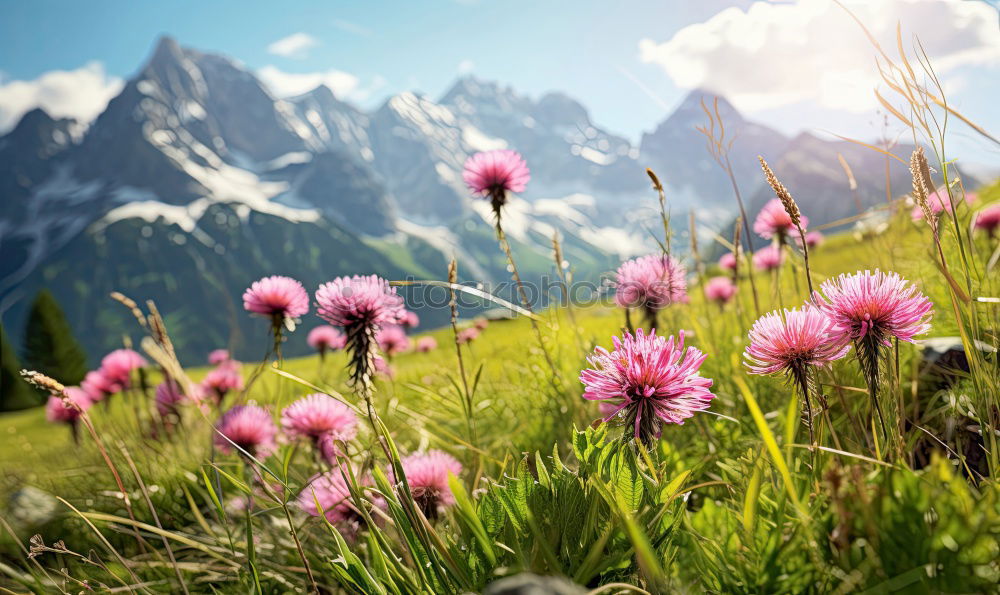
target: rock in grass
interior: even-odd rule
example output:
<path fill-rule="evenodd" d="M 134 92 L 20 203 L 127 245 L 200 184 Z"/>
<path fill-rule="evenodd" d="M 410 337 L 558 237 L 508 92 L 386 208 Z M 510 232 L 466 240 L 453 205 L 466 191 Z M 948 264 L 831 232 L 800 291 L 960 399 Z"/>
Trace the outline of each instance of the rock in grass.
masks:
<path fill-rule="evenodd" d="M 561 577 L 549 576 L 543 576 L 527 573 L 523 573 L 501 579 L 492 583 L 483 591 L 483 595 L 580 595 L 586 593 L 585 589 Z"/>

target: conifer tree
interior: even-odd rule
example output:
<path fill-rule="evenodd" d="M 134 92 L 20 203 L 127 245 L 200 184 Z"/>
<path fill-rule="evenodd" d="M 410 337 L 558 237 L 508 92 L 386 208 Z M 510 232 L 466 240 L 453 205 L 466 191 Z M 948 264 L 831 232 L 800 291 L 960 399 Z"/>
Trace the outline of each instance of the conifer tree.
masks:
<path fill-rule="evenodd" d="M 41 396 L 27 384 L 20 376 L 21 365 L 13 346 L 9 341 L 4 327 L 0 324 L 0 411 L 12 411 L 42 404 Z"/>
<path fill-rule="evenodd" d="M 52 294 L 46 289 L 42 289 L 37 295 L 31 307 L 25 329 L 23 359 L 24 367 L 47 375 L 68 386 L 80 384 L 87 371 L 87 361 L 85 352 L 74 336 L 62 310 Z"/>

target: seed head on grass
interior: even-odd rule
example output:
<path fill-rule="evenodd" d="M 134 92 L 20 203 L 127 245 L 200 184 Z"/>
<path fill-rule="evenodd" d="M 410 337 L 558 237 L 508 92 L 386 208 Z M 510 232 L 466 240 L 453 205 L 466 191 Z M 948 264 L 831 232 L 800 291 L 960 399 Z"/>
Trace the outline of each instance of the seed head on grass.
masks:
<path fill-rule="evenodd" d="M 636 438 L 648 445 L 661 435 L 663 425 L 672 423 L 681 424 L 697 412 L 707 409 L 714 396 L 709 390 L 713 380 L 700 376 L 699 369 L 707 356 L 694 347 L 684 348 L 684 334 L 682 330 L 678 339 L 657 336 L 653 330 L 648 336 L 639 328 L 635 335 L 626 332 L 623 336 L 613 338 L 614 348 L 611 352 L 599 346 L 588 359 L 591 367 L 580 372 L 580 380 L 585 386 L 584 399 L 615 403 L 615 408 L 605 415 L 605 422 L 615 418 L 628 423 Z"/>

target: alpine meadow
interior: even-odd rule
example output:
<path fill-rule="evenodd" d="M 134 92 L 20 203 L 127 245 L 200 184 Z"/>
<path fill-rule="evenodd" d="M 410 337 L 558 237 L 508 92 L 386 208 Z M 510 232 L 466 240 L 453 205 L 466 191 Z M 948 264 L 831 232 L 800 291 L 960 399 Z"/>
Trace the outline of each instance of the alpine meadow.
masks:
<path fill-rule="evenodd" d="M 642 66 L 668 75 L 678 107 L 638 144 L 598 126 L 581 103 L 558 91 L 536 97 L 472 75 L 471 59 L 440 99 L 365 78 L 373 45 L 430 84 L 423 58 L 465 44 L 476 65 L 519 64 L 527 88 L 590 80 L 620 55 L 588 56 L 597 72 L 579 72 L 569 54 L 585 52 L 579 18 L 603 9 L 585 1 L 544 32 L 552 54 L 478 45 L 475 37 L 521 44 L 516 29 L 496 38 L 481 29 L 523 25 L 524 44 L 535 43 L 533 19 L 553 6 L 522 6 L 503 16 L 486 2 L 455 2 L 439 20 L 396 22 L 408 9 L 389 1 L 384 17 L 361 22 L 362 7 L 297 7 L 303 31 L 338 30 L 337 37 L 294 33 L 239 61 L 161 37 L 144 66 L 123 81 L 109 60 L 107 96 L 87 119 L 52 107 L 60 97 L 79 108 L 88 88 L 81 70 L 57 92 L 45 80 L 11 80 L 0 57 L 0 125 L 15 101 L 36 93 L 0 135 L 0 348 L 0 591 L 6 593 L 629 594 L 706 593 L 999 593 L 1000 589 L 1000 144 L 993 121 L 1000 74 L 1000 21 L 994 4 L 972 0 L 928 0 L 672 3 L 667 42 L 639 41 Z M 621 113 L 665 90 L 614 64 L 617 78 L 594 86 L 594 105 Z M 779 61 L 750 63 L 753 55 L 809 64 L 789 49 L 809 35 L 820 65 L 863 56 L 861 70 L 845 62 L 835 91 Z M 336 39 L 351 39 L 358 53 L 339 55 L 358 72 L 291 73 L 260 62 L 313 64 Z M 284 29 L 294 4 L 231 15 L 242 37 Z M 237 41 L 207 16 L 182 38 L 237 49 Z M 166 7 L 122 10 L 121 43 Z M 867 105 L 878 139 L 820 113 L 856 114 Z M 644 8 L 629 16 L 608 16 L 598 40 L 639 26 Z M 851 49 L 823 46 L 825 22 L 854 39 Z M 41 32 L 44 14 L 17 7 L 25 30 Z M 779 121 L 811 118 L 794 137 Z"/>

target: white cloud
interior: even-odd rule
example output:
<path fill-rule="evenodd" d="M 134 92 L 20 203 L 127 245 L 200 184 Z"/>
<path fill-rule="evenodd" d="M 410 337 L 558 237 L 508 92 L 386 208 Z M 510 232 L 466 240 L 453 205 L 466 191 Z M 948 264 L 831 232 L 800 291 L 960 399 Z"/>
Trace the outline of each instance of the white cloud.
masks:
<path fill-rule="evenodd" d="M 373 31 L 367 27 L 353 22 L 340 19 L 335 19 L 332 24 L 336 28 L 348 33 L 362 37 L 370 37 L 373 35 Z"/>
<path fill-rule="evenodd" d="M 307 57 L 309 50 L 321 44 L 313 37 L 303 32 L 298 32 L 278 40 L 268 45 L 267 51 L 272 54 L 288 58 L 299 59 Z"/>
<path fill-rule="evenodd" d="M 878 105 L 872 90 L 879 85 L 874 48 L 848 13 L 830 0 L 804 0 L 797 3 L 754 2 L 746 12 L 737 8 L 727 8 L 704 22 L 686 26 L 665 43 L 643 38 L 639 44 L 641 61 L 659 65 L 680 88 L 705 88 L 729 97 L 739 108 L 748 111 L 759 111 L 806 101 L 828 109 L 865 112 Z M 902 23 L 904 47 L 909 51 L 914 35 L 918 36 L 939 75 L 963 66 L 1000 65 L 1000 36 L 997 31 L 997 11 L 984 2 L 929 0 L 853 0 L 844 2 L 895 60 L 896 56 L 896 25 Z"/>
<path fill-rule="evenodd" d="M 25 112 L 38 107 L 42 108 L 53 117 L 72 117 L 86 124 L 98 116 L 104 109 L 109 101 L 122 90 L 123 81 L 106 73 L 102 64 L 98 62 L 89 62 L 79 69 L 67 71 L 57 70 L 47 72 L 33 80 L 2 80 L 0 86 L 0 132 L 5 132 L 14 126 Z"/>
<path fill-rule="evenodd" d="M 376 75 L 367 86 L 362 87 L 358 77 L 349 73 L 333 69 L 319 72 L 303 73 L 291 73 L 283 71 L 271 65 L 258 69 L 257 75 L 270 89 L 275 96 L 282 98 L 292 97 L 308 92 L 320 85 L 325 85 L 331 89 L 338 98 L 362 102 L 367 99 L 371 93 L 384 86 L 386 82 L 382 77 Z"/>
<path fill-rule="evenodd" d="M 471 73 L 474 69 L 475 65 L 473 61 L 469 59 L 465 59 L 460 61 L 457 67 L 457 72 L 460 74 L 466 74 Z"/>

